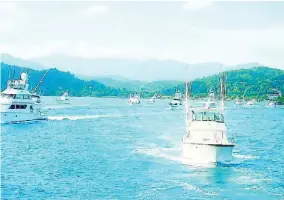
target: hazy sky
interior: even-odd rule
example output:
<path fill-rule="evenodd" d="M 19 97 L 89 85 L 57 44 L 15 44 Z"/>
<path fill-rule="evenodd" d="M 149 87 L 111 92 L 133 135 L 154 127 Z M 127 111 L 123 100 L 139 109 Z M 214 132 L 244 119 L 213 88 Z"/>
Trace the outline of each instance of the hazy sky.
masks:
<path fill-rule="evenodd" d="M 267 65 L 284 68 L 284 2 L 214 2 L 198 0 L 189 2 L 30 2 L 8 3 L 0 2 L 0 52 L 5 52 L 23 58 L 39 57 L 58 53 L 83 57 L 127 57 L 143 59 L 155 58 L 160 59 L 173 59 L 189 63 L 208 62 L 220 62 L 226 64 L 237 64 L 249 62 L 257 62 Z"/>

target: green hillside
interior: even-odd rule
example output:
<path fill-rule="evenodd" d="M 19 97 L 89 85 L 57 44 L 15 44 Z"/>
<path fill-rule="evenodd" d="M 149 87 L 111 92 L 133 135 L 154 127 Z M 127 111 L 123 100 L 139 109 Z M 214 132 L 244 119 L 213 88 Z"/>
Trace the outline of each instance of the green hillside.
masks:
<path fill-rule="evenodd" d="M 279 69 L 275 69 L 266 67 L 256 67 L 249 69 L 245 69 L 230 71 L 226 72 L 226 90 L 227 97 L 232 98 L 238 98 L 236 97 L 242 98 L 243 96 L 247 99 L 255 98 L 261 100 L 266 99 L 267 95 L 276 91 L 284 92 L 284 71 Z M 192 82 L 192 89 L 193 95 L 202 96 L 206 95 L 208 90 L 208 89 L 212 88 L 219 92 L 219 76 L 215 75 L 206 78 L 198 79 Z"/>
<path fill-rule="evenodd" d="M 38 91 L 43 94 L 49 96 L 55 96 L 62 95 L 63 91 L 67 91 L 73 96 L 95 96 L 99 97 L 108 96 L 126 96 L 130 93 L 125 90 L 113 88 L 93 80 L 91 81 L 85 81 L 78 78 L 73 74 L 69 72 L 62 72 L 55 68 L 49 70 L 45 78 L 40 86 Z M 41 70 L 43 71 L 29 69 L 16 66 L 12 66 L 2 63 L 1 64 L 1 91 L 6 88 L 6 85 L 8 80 L 9 74 L 15 78 L 19 78 L 21 72 L 27 72 L 29 75 L 29 79 L 30 89 L 33 89 L 39 81 L 40 79 L 47 70 Z"/>
<path fill-rule="evenodd" d="M 117 80 L 109 78 L 97 78 L 97 80 L 83 80 L 68 72 L 62 72 L 55 68 L 49 70 L 47 75 L 39 89 L 40 92 L 44 92 L 44 95 L 59 95 L 66 90 L 73 96 L 91 96 L 102 97 L 106 96 L 127 97 L 132 92 L 140 92 L 143 97 L 149 97 L 157 93 L 158 93 L 164 96 L 172 96 L 175 92 L 177 90 L 184 92 L 184 83 L 179 81 L 160 81 L 148 82 L 125 80 Z M 275 92 L 276 90 L 284 93 L 284 70 L 276 69 L 265 67 L 255 67 L 253 68 L 229 71 L 225 72 L 226 76 L 226 81 L 227 97 L 230 98 L 244 97 L 249 100 L 253 98 L 261 100 L 266 99 L 267 94 Z M 45 70 L 40 71 L 9 65 L 2 63 L 1 66 L 1 92 L 6 86 L 10 70 L 10 77 L 14 72 L 14 77 L 19 77 L 20 73 L 24 71 L 29 72 L 29 77 L 30 89 L 34 87 L 39 82 L 40 78 L 45 72 Z M 193 80 L 191 83 L 191 91 L 193 97 L 206 97 L 210 89 L 214 89 L 218 95 L 219 91 L 219 75 L 215 75 L 207 77 Z"/>

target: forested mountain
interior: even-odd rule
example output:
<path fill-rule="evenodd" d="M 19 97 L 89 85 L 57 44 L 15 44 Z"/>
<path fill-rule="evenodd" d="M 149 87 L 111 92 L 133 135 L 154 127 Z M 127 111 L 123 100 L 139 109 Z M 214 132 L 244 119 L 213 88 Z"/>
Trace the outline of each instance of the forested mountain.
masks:
<path fill-rule="evenodd" d="M 278 92 L 276 91 L 284 92 L 284 71 L 279 69 L 275 69 L 267 67 L 253 67 L 255 68 L 229 71 L 225 71 L 226 79 L 226 93 L 227 97 L 232 98 L 243 98 L 250 99 L 254 98 L 259 99 L 265 99 L 268 94 Z M 193 96 L 199 97 L 206 96 L 209 89 L 214 89 L 218 94 L 219 90 L 219 75 L 216 75 L 208 77 L 194 80 L 191 84 L 192 92 Z M 177 86 L 182 89 L 184 85 Z"/>
<path fill-rule="evenodd" d="M 85 81 L 78 78 L 73 74 L 69 72 L 62 72 L 55 68 L 51 68 L 48 72 L 45 78 L 39 88 L 39 92 L 47 96 L 52 95 L 62 95 L 63 91 L 67 91 L 73 96 L 124 96 L 128 95 L 128 92 L 123 89 L 116 89 L 105 85 L 94 80 L 90 81 Z M 21 72 L 27 72 L 29 75 L 29 79 L 30 89 L 34 88 L 46 71 L 47 70 L 42 70 L 42 71 L 8 65 L 4 63 L 1 63 L 1 91 L 6 88 L 8 78 L 10 72 L 10 77 L 19 78 Z"/>
<path fill-rule="evenodd" d="M 127 97 L 132 92 L 137 92 L 141 93 L 143 97 L 149 97 L 156 93 L 158 93 L 164 96 L 172 96 L 176 90 L 184 91 L 184 83 L 180 81 L 160 81 L 146 82 L 140 81 L 122 80 L 98 77 L 97 80 L 83 80 L 68 72 L 62 72 L 55 68 L 49 70 L 42 84 L 39 89 L 40 92 L 44 92 L 44 95 L 59 95 L 66 90 L 73 96 L 98 96 L 96 97 L 110 96 Z M 226 79 L 227 97 L 231 98 L 244 97 L 248 99 L 252 98 L 261 99 L 265 99 L 267 94 L 277 91 L 284 93 L 284 71 L 279 69 L 274 69 L 266 67 L 255 67 L 253 68 L 229 71 L 225 71 Z M 6 86 L 10 70 L 10 76 L 19 77 L 20 73 L 24 71 L 29 72 L 29 77 L 30 89 L 34 88 L 46 70 L 42 70 L 42 71 L 14 66 L 2 63 L 1 66 L 1 90 L 3 90 Z M 207 77 L 198 79 L 191 81 L 191 91 L 193 97 L 205 97 L 210 89 L 214 89 L 218 95 L 219 91 L 219 74 Z"/>

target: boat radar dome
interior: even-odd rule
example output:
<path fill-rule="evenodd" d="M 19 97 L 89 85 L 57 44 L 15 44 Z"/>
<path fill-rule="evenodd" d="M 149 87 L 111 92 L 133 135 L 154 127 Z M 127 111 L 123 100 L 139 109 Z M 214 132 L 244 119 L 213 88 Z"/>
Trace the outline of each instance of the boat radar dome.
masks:
<path fill-rule="evenodd" d="M 22 81 L 26 82 L 28 78 L 28 77 L 27 73 L 21 73 L 21 77 L 20 75 Z"/>

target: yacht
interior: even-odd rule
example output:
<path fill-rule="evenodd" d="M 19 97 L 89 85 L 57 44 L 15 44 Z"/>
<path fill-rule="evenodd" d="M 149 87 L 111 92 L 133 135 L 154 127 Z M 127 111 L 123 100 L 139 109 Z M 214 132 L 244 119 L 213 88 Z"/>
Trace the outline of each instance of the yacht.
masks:
<path fill-rule="evenodd" d="M 187 162 L 192 163 L 211 163 L 216 164 L 231 161 L 232 157 L 232 151 L 235 144 L 228 139 L 227 134 L 227 130 L 223 114 L 224 110 L 223 97 L 224 90 L 222 79 L 221 82 L 221 99 L 220 108 L 204 107 L 194 108 L 189 106 L 188 91 L 188 87 L 186 82 L 186 98 L 185 102 L 186 116 L 186 132 L 183 138 L 182 143 L 182 152 L 183 156 Z"/>
<path fill-rule="evenodd" d="M 254 105 L 254 101 L 248 101 L 246 104 L 246 105 L 253 106 Z"/>
<path fill-rule="evenodd" d="M 155 95 L 146 101 L 148 102 L 146 103 L 154 103 L 156 100 L 156 95 Z"/>
<path fill-rule="evenodd" d="M 177 107 L 177 106 L 182 105 L 183 100 L 182 99 L 182 95 L 178 90 L 175 94 L 175 95 L 172 101 L 169 103 L 171 109 L 172 108 Z"/>
<path fill-rule="evenodd" d="M 203 102 L 203 105 L 205 109 L 214 108 L 216 108 L 217 104 L 216 105 L 215 94 L 213 90 L 210 90 L 207 102 Z"/>
<path fill-rule="evenodd" d="M 45 120 L 48 118 L 41 113 L 41 109 L 42 105 L 41 101 L 40 96 L 35 93 L 29 91 L 28 89 L 29 85 L 27 81 L 29 76 L 25 73 L 22 73 L 19 80 L 8 80 L 7 88 L 1 93 L 0 103 L 1 107 L 1 123 L 10 123 L 26 121 L 37 120 Z"/>
<path fill-rule="evenodd" d="M 256 106 L 256 104 L 255 106 L 256 100 L 252 99 L 254 100 L 250 100 L 245 103 L 244 107 L 248 108 L 252 108 Z"/>
<path fill-rule="evenodd" d="M 272 101 L 269 101 L 266 106 L 266 107 L 271 108 L 275 108 L 276 106 L 276 102 Z"/>
<path fill-rule="evenodd" d="M 235 105 L 234 103 L 235 107 L 242 105 L 242 102 L 239 98 L 235 100 Z"/>
<path fill-rule="evenodd" d="M 69 100 L 69 96 L 67 91 L 66 91 L 60 96 L 59 101 L 65 101 Z"/>
<path fill-rule="evenodd" d="M 140 104 L 140 94 L 139 96 L 136 92 L 136 94 L 131 94 L 129 98 L 128 103 L 131 105 L 136 104 Z"/>

